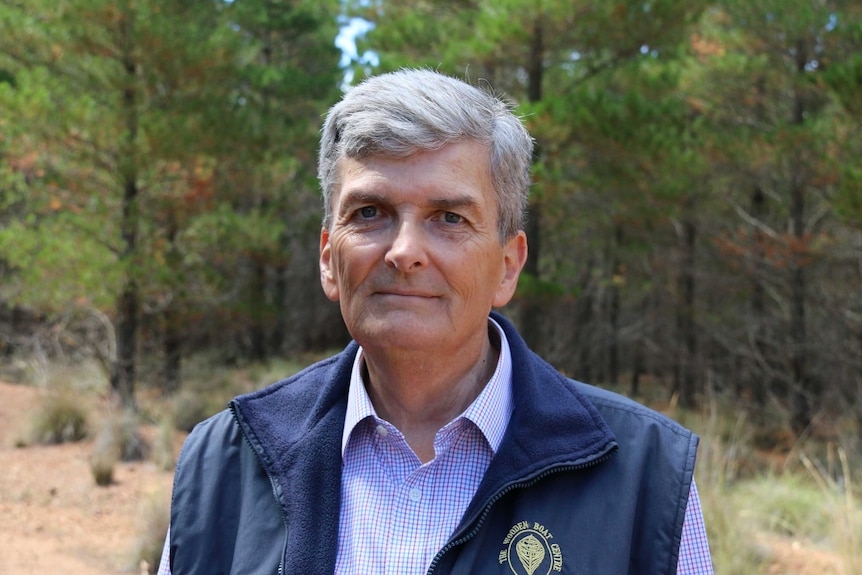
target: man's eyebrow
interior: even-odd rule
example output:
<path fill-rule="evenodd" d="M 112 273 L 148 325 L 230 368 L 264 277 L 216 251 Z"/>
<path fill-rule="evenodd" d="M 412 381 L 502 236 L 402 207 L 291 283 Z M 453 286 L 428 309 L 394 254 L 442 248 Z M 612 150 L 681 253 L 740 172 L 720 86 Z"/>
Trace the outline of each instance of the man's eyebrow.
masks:
<path fill-rule="evenodd" d="M 478 209 L 479 205 L 475 198 L 466 195 L 464 196 L 458 196 L 450 198 L 434 198 L 429 200 L 428 203 L 431 207 L 442 210 L 469 209 Z"/>
<path fill-rule="evenodd" d="M 342 215 L 349 211 L 358 204 L 367 205 L 378 205 L 386 202 L 385 197 L 380 194 L 363 190 L 350 190 L 345 195 L 339 209 L 339 214 Z"/>

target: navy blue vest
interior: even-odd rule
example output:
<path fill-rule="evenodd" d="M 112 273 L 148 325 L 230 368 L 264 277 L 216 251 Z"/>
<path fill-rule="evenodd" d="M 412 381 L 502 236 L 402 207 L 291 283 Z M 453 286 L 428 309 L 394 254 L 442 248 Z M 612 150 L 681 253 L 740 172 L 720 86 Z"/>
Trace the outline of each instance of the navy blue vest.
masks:
<path fill-rule="evenodd" d="M 671 420 L 621 396 L 565 378 L 527 348 L 510 323 L 494 314 L 505 330 L 512 351 L 514 412 L 502 444 L 458 528 L 434 560 L 429 572 L 476 574 L 676 574 L 680 537 L 694 467 L 697 437 Z M 236 398 L 228 410 L 199 425 L 186 441 L 177 466 L 171 516 L 171 558 L 173 575 L 333 573 L 337 549 L 341 469 L 340 446 L 350 372 L 357 348 L 353 343 L 340 354 L 259 392 Z"/>

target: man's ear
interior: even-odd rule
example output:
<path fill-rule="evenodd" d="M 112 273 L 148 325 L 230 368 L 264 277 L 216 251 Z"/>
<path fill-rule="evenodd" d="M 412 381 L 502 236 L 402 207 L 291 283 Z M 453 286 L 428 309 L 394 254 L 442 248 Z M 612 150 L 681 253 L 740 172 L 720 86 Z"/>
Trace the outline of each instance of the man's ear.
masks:
<path fill-rule="evenodd" d="M 320 238 L 320 258 L 319 263 L 321 284 L 325 294 L 332 301 L 339 301 L 339 296 L 338 287 L 331 260 L 331 248 L 329 232 L 326 228 L 322 228 Z"/>
<path fill-rule="evenodd" d="M 525 231 L 519 231 L 518 234 L 507 240 L 504 246 L 504 272 L 496 291 L 493 303 L 493 307 L 501 307 L 507 304 L 514 295 L 517 285 L 520 273 L 524 266 L 528 255 L 528 247 Z"/>

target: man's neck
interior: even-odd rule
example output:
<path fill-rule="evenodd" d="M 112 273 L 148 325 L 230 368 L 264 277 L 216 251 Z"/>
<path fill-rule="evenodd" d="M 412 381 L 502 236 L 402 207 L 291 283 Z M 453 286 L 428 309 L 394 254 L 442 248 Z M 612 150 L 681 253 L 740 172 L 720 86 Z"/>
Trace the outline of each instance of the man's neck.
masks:
<path fill-rule="evenodd" d="M 456 354 L 443 356 L 424 353 L 383 353 L 378 350 L 374 353 L 364 350 L 364 377 L 367 392 L 378 415 L 393 424 L 404 435 L 405 440 L 423 464 L 435 457 L 433 442 L 438 431 L 464 411 L 482 391 L 494 372 L 500 350 L 486 337 L 472 350 L 463 349 Z"/>

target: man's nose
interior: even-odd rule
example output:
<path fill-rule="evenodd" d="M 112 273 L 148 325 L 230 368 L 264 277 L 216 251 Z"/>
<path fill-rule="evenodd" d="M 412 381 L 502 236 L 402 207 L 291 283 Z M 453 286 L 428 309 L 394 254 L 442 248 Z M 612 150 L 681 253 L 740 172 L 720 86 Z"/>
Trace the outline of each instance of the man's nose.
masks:
<path fill-rule="evenodd" d="M 409 272 L 424 268 L 428 262 L 427 248 L 425 234 L 421 223 L 406 221 L 401 221 L 394 230 L 394 236 L 391 244 L 384 257 L 386 264 L 402 272 Z"/>

